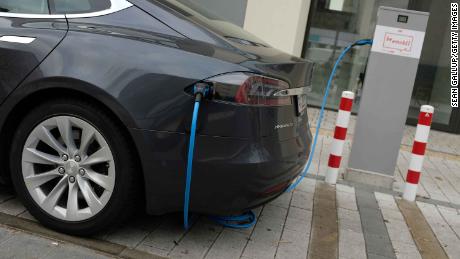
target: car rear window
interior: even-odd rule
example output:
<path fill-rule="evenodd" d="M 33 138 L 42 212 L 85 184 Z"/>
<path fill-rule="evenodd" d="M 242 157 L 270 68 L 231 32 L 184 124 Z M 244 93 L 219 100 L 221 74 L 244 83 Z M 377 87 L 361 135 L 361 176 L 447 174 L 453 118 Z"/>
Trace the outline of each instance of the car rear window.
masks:
<path fill-rule="evenodd" d="M 111 5 L 111 0 L 51 0 L 50 5 L 52 13 L 59 14 L 70 14 L 89 13 L 96 12 L 108 9 L 110 9 Z"/>
<path fill-rule="evenodd" d="M 212 13 L 212 11 L 207 9 L 203 6 L 192 2 L 188 0 L 147 0 L 154 3 L 159 2 L 166 6 L 183 15 L 195 22 L 224 37 L 230 40 L 241 44 L 250 45 L 258 45 L 265 46 L 264 42 L 255 36 L 236 25 L 228 21 L 222 19 Z"/>
<path fill-rule="evenodd" d="M 27 14 L 49 14 L 48 4 L 47 0 L 1 0 L 0 3 L 0 12 L 18 13 Z"/>

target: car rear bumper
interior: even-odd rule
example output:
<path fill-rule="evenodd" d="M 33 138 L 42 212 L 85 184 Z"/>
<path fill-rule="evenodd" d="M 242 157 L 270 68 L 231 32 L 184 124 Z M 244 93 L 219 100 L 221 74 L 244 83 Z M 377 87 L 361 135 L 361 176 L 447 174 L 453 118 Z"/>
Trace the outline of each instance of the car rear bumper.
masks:
<path fill-rule="evenodd" d="M 308 158 L 311 140 L 310 130 L 299 133 L 297 137 L 281 141 L 276 138 L 268 137 L 252 140 L 226 137 L 204 136 L 197 136 L 191 188 L 191 194 L 190 211 L 198 213 L 220 215 L 226 215 L 240 212 L 258 206 L 275 198 L 285 190 L 295 177 L 299 175 Z M 185 134 L 133 129 L 133 135 L 138 136 L 136 142 L 141 142 L 142 147 L 140 153 L 144 171 L 145 188 L 147 205 L 147 211 L 152 214 L 160 214 L 182 210 L 185 182 L 186 160 L 188 141 L 189 136 Z"/>

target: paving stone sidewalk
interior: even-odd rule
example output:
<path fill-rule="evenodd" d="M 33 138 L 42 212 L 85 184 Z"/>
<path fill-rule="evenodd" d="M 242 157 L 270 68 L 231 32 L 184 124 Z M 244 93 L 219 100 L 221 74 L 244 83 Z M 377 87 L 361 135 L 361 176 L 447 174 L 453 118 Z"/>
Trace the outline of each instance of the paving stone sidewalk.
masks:
<path fill-rule="evenodd" d="M 13 229 L 0 225 L 0 258 L 35 258 L 39 259 L 43 258 L 50 259 L 57 259 L 64 258 L 69 259 L 76 258 L 96 258 L 100 259 L 109 258 L 113 258 L 83 247 L 54 240 L 41 237 L 21 231 Z"/>
<path fill-rule="evenodd" d="M 423 171 L 417 194 L 422 197 L 456 205 L 460 205 L 460 135 L 431 130 L 427 148 L 427 154 L 424 161 Z M 327 170 L 327 161 L 329 153 L 329 147 L 333 139 L 333 131 L 337 113 L 332 111 L 326 111 L 324 117 L 321 129 L 322 131 L 318 141 L 318 149 L 314 155 L 313 161 L 319 161 L 319 168 L 314 168 L 310 174 L 324 177 Z M 400 192 L 403 190 L 406 175 L 409 164 L 413 139 L 415 135 L 415 127 L 411 126 L 406 126 L 397 163 L 395 170 L 395 177 L 394 190 Z M 353 139 L 354 128 L 356 121 L 356 116 L 352 116 L 350 121 L 349 134 L 345 142 L 342 166 L 340 172 L 342 179 L 348 161 Z M 309 109 L 309 119 L 312 127 L 316 125 L 316 121 L 319 113 L 319 109 Z"/>
<path fill-rule="evenodd" d="M 134 222 L 112 229 L 93 238 L 112 242 L 157 255 L 173 258 L 341 258 L 349 259 L 366 258 L 422 258 L 422 254 L 427 252 L 425 247 L 418 247 L 415 241 L 404 215 L 397 205 L 401 200 L 391 194 L 376 192 L 341 184 L 330 187 L 321 180 L 307 178 L 294 193 L 284 194 L 278 199 L 256 210 L 258 221 L 254 227 L 245 230 L 225 229 L 203 217 L 198 219 L 189 231 L 183 231 L 180 215 L 166 215 L 161 217 L 141 216 Z M 426 220 L 429 232 L 435 237 L 430 243 L 437 242 L 445 258 L 457 258 L 460 253 L 460 211 L 454 208 L 422 202 L 414 204 Z M 48 251 L 45 256 L 64 251 L 75 258 L 102 258 L 103 256 L 85 248 L 63 245 L 57 252 L 53 252 L 53 241 L 43 239 L 21 233 L 10 242 L 0 242 L 0 254 L 19 255 L 13 258 L 33 258 L 30 253 L 33 249 Z M 16 199 L 13 198 L 1 204 L 8 204 L 9 210 L 2 210 L 2 213 L 12 213 L 18 217 L 30 219 L 30 216 Z M 323 205 L 328 201 L 317 197 L 324 196 L 324 186 L 328 186 L 326 191 L 336 195 L 336 201 L 326 209 Z M 331 220 L 325 219 L 325 215 L 336 215 L 337 221 L 331 225 Z M 336 229 L 333 233 L 323 229 Z M 13 249 L 22 245 L 24 249 L 17 249 Z M 330 251 L 335 251 L 331 257 Z M 321 200 L 316 204 L 315 199 Z M 427 238 L 421 235 L 422 240 Z"/>
<path fill-rule="evenodd" d="M 318 148 L 314 155 L 312 167 L 309 175 L 294 192 L 284 194 L 270 203 L 255 210 L 258 220 L 255 226 L 249 229 L 239 230 L 224 228 L 203 217 L 197 219 L 189 231 L 182 230 L 181 214 L 172 214 L 156 217 L 141 215 L 122 226 L 111 229 L 94 237 L 93 240 L 104 240 L 156 255 L 174 258 L 341 258 L 349 259 L 370 258 L 460 258 L 460 161 L 458 151 L 460 136 L 454 136 L 439 132 L 432 132 L 441 139 L 451 138 L 450 143 L 459 143 L 446 149 L 443 144 L 432 143 L 432 148 L 425 162 L 419 193 L 419 200 L 415 203 L 407 203 L 401 200 L 397 192 L 401 188 L 408 164 L 409 149 L 405 149 L 403 142 L 396 170 L 395 190 L 373 190 L 365 186 L 353 186 L 345 182 L 332 186 L 327 185 L 322 180 L 326 172 L 329 147 L 332 138 L 326 123 L 318 141 Z M 34 220 L 21 204 L 9 192 L 0 190 L 0 212 L 28 220 Z M 343 163 L 346 163 L 351 145 L 348 139 Z M 326 121 L 335 121 L 334 113 L 328 111 Z M 410 139 L 411 129 L 407 127 L 405 139 Z M 5 251 L 0 242 L 0 255 Z M 310 116 L 314 119 L 315 109 Z"/>

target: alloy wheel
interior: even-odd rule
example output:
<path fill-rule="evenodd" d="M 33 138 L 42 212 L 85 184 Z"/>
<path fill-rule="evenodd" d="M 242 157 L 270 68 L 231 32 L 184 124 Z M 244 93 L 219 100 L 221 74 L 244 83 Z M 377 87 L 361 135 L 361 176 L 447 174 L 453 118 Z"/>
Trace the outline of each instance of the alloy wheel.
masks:
<path fill-rule="evenodd" d="M 99 131 L 91 124 L 79 118 L 71 116 L 54 116 L 38 124 L 28 136 L 23 149 L 21 162 L 23 178 L 28 191 L 35 202 L 47 213 L 59 219 L 66 221 L 80 221 L 88 219 L 99 213 L 108 203 L 115 186 L 115 166 L 113 154 L 107 142 Z"/>

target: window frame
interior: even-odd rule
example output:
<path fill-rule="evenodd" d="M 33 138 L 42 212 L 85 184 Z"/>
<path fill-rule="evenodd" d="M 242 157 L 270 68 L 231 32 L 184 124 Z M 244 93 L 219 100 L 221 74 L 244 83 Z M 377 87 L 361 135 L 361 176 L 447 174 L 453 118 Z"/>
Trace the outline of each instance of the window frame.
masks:
<path fill-rule="evenodd" d="M 36 14 L 20 13 L 0 12 L 0 17 L 19 18 L 42 19 L 53 19 L 66 18 L 70 19 L 75 18 L 84 18 L 102 16 L 120 11 L 128 8 L 134 5 L 127 0 L 110 0 L 111 5 L 109 9 L 94 12 L 66 14 Z M 48 5 L 50 5 L 50 2 L 54 0 L 48 0 Z"/>

